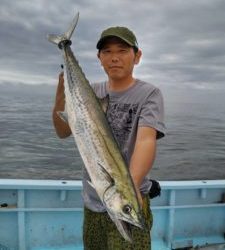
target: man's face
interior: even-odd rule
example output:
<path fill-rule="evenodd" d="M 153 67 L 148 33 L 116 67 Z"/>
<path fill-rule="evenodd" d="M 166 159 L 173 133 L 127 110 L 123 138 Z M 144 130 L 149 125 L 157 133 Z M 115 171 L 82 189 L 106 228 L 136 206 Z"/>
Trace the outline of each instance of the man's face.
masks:
<path fill-rule="evenodd" d="M 132 76 L 134 65 L 139 63 L 139 61 L 141 56 L 141 52 L 139 49 L 139 51 L 135 53 L 133 48 L 128 45 L 124 42 L 119 39 L 112 39 L 108 41 L 107 41 L 102 48 L 98 54 L 98 56 L 103 67 L 109 78 L 109 79 L 116 80 L 122 80 Z"/>

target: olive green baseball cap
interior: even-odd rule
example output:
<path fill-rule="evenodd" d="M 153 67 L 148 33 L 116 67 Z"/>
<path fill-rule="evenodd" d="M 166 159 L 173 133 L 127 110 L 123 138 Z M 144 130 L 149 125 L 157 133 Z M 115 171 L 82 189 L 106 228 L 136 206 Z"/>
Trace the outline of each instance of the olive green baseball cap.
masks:
<path fill-rule="evenodd" d="M 133 47 L 138 50 L 138 45 L 137 40 L 135 35 L 132 31 L 125 27 L 121 27 L 117 26 L 115 27 L 111 27 L 103 31 L 99 40 L 97 43 L 96 47 L 97 49 L 101 49 L 106 39 L 107 38 L 112 37 L 116 37 L 122 40 L 128 44 L 129 45 Z"/>

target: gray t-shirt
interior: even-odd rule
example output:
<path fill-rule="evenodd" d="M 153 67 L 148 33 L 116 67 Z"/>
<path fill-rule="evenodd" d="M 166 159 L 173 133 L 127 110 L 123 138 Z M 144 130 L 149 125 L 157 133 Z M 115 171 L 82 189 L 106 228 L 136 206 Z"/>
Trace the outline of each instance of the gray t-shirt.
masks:
<path fill-rule="evenodd" d="M 151 127 L 156 129 L 157 133 L 157 139 L 162 138 L 165 132 L 164 117 L 164 111 L 163 98 L 160 90 L 153 85 L 137 79 L 131 87 L 124 91 L 116 92 L 108 90 L 106 82 L 92 84 L 93 89 L 97 96 L 101 99 L 109 95 L 109 102 L 106 115 L 114 136 L 120 148 L 122 154 L 128 166 L 134 149 L 138 127 Z M 87 181 L 91 180 L 90 179 L 86 170 L 84 168 L 83 179 L 83 197 L 85 206 L 94 211 L 101 212 L 106 211 L 96 192 Z M 150 184 L 147 178 L 144 178 L 143 182 L 140 188 L 141 193 L 146 194 L 150 188 Z"/>

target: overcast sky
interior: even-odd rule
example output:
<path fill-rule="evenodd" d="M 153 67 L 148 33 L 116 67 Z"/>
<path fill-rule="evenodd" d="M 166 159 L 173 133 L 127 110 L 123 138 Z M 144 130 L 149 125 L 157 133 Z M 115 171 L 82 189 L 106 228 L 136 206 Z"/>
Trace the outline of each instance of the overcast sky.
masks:
<path fill-rule="evenodd" d="M 105 76 L 97 59 L 95 46 L 102 30 L 110 26 L 126 26 L 134 31 L 137 37 L 139 45 L 143 52 L 143 56 L 140 64 L 135 71 L 135 76 L 161 86 L 176 86 L 208 89 L 221 88 L 225 89 L 225 0 L 142 0 L 138 1 L 132 0 L 53 0 L 0 0 L 0 83 L 9 82 L 36 84 L 42 83 L 55 84 L 62 60 L 61 52 L 57 47 L 47 41 L 46 37 L 48 33 L 60 33 L 64 32 L 78 10 L 80 14 L 78 25 L 72 38 L 72 48 L 89 81 L 105 80 Z"/>

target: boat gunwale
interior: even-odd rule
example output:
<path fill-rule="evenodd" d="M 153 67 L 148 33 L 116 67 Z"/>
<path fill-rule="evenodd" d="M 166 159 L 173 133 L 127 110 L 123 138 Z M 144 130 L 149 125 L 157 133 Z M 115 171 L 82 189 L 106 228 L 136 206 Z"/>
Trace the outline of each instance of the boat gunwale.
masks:
<path fill-rule="evenodd" d="M 82 181 L 80 180 L 51 180 L 47 179 L 43 180 L 31 179 L 0 179 L 0 189 L 45 189 L 51 190 L 55 189 L 62 190 L 82 190 Z M 159 181 L 160 185 L 163 190 L 180 189 L 187 189 L 220 188 L 225 187 L 225 179 L 220 179 L 222 180 L 196 180 L 174 181 Z"/>

